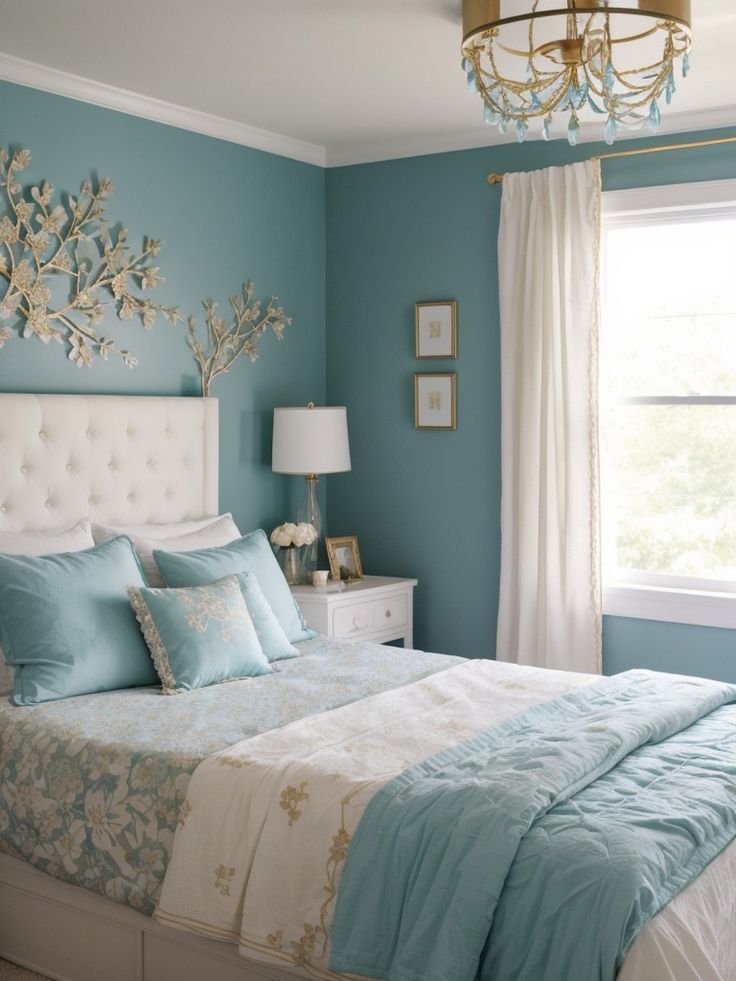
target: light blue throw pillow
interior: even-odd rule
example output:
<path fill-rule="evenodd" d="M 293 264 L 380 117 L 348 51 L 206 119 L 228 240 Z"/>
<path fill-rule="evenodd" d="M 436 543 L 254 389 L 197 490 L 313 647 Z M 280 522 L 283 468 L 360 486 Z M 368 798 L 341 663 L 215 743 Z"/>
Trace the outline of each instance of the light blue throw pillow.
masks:
<path fill-rule="evenodd" d="M 227 681 L 269 674 L 272 670 L 260 644 L 237 576 L 233 575 L 204 586 L 165 589 L 132 587 L 128 591 L 129 599 L 137 617 L 161 681 L 164 694 L 175 694 Z"/>
<path fill-rule="evenodd" d="M 237 577 L 249 612 L 253 621 L 260 644 L 269 662 L 292 658 L 298 656 L 298 651 L 290 642 L 275 616 L 259 585 L 255 576 L 251 573 L 240 573 Z"/>
<path fill-rule="evenodd" d="M 171 587 L 206 585 L 226 576 L 243 572 L 250 572 L 255 576 L 264 595 L 289 641 L 295 643 L 315 637 L 316 633 L 308 629 L 289 587 L 263 531 L 259 529 L 251 532 L 234 542 L 223 546 L 187 552 L 168 552 L 154 549 L 153 555 L 167 585 Z"/>
<path fill-rule="evenodd" d="M 130 539 L 121 536 L 88 550 L 37 557 L 0 555 L 0 644 L 8 663 L 16 668 L 12 704 L 27 705 L 83 694 L 157 684 L 156 673 L 128 602 L 127 587 L 146 585 Z"/>

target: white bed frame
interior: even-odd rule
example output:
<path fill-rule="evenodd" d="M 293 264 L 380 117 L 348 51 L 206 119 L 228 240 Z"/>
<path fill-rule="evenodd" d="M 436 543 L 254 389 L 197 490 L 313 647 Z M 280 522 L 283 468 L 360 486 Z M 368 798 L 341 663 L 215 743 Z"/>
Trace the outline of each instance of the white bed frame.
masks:
<path fill-rule="evenodd" d="M 85 516 L 108 524 L 173 522 L 218 513 L 218 402 L 214 399 L 74 395 L 70 396 L 0 394 L 0 530 L 29 531 L 71 526 Z M 241 958 L 235 947 L 170 929 L 137 912 L 84 889 L 61 882 L 16 859 L 0 854 L 0 956 L 62 981 L 281 981 L 295 976 L 292 972 L 274 971 Z"/>

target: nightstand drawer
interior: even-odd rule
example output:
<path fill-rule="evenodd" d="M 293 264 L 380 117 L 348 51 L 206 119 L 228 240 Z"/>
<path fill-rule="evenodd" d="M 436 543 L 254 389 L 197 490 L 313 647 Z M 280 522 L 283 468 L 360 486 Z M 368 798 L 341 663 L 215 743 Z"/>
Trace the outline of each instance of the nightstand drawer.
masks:
<path fill-rule="evenodd" d="M 405 594 L 391 596 L 371 602 L 372 629 L 376 631 L 392 628 L 402 628 L 409 623 L 409 597 Z"/>
<path fill-rule="evenodd" d="M 408 598 L 405 594 L 391 596 L 370 601 L 339 606 L 333 612 L 333 635 L 342 637 L 355 636 L 393 629 L 402 630 L 409 622 L 409 605 Z"/>

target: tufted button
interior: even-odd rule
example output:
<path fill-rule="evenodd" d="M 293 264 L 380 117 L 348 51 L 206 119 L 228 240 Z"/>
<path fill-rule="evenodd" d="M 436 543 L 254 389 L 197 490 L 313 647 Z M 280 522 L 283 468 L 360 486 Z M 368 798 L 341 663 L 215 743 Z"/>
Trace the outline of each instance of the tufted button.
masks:
<path fill-rule="evenodd" d="M 39 430 L 38 435 L 40 439 L 45 440 L 47 435 L 46 431 L 44 429 L 40 429 L 42 430 Z"/>
<path fill-rule="evenodd" d="M 129 494 L 128 493 L 127 498 L 128 503 L 132 503 L 134 500 L 134 496 L 133 494 Z"/>
<path fill-rule="evenodd" d="M 52 502 L 49 500 L 47 500 L 44 505 L 47 509 L 51 509 L 53 506 Z"/>
<path fill-rule="evenodd" d="M 86 434 L 87 438 L 91 440 L 92 439 L 94 438 L 96 434 L 94 430 L 90 428 L 90 429 L 87 430 Z"/>
<path fill-rule="evenodd" d="M 108 470 L 112 472 L 113 472 L 117 469 L 115 464 L 112 460 L 108 465 Z"/>
<path fill-rule="evenodd" d="M 20 469 L 21 474 L 26 475 L 27 475 L 28 471 L 27 467 L 24 464 Z"/>
<path fill-rule="evenodd" d="M 67 472 L 71 473 L 75 471 L 71 463 L 67 463 L 65 468 Z"/>

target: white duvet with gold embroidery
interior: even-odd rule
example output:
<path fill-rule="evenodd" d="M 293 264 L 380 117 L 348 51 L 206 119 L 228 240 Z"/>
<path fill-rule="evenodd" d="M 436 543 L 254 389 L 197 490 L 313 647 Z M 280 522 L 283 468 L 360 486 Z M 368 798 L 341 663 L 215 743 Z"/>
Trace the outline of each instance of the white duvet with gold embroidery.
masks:
<path fill-rule="evenodd" d="M 185 818 L 176 833 L 173 851 L 155 916 L 159 921 L 214 938 L 238 942 L 242 954 L 256 960 L 298 967 L 306 976 L 335 978 L 329 970 L 329 924 L 350 839 L 371 797 L 387 782 L 407 768 L 526 709 L 595 680 L 593 676 L 518 667 L 485 661 L 468 661 L 414 683 L 288 725 L 241 742 L 202 761 L 189 783 Z"/>
<path fill-rule="evenodd" d="M 491 661 L 467 661 L 408 685 L 292 723 L 241 742 L 202 761 L 190 780 L 183 824 L 179 826 L 155 917 L 164 924 L 238 944 L 241 955 L 314 978 L 337 978 L 329 969 L 329 927 L 350 840 L 370 799 L 383 785 L 407 768 L 529 708 L 597 680 L 593 676 L 506 665 Z M 623 981 L 736 981 L 736 889 L 736 845 L 731 846 L 693 883 L 644 928 L 631 949 L 617 978 Z"/>

